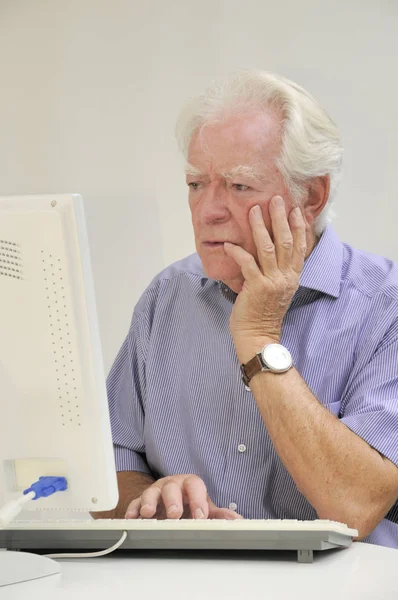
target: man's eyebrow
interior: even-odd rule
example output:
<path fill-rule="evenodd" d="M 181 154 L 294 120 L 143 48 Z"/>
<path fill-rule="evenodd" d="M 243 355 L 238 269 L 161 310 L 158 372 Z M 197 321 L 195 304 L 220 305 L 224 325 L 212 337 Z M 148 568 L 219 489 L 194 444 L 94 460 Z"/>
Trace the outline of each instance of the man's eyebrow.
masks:
<path fill-rule="evenodd" d="M 265 176 L 264 168 L 258 165 L 238 165 L 233 167 L 228 171 L 223 172 L 219 173 L 226 179 L 233 179 L 237 177 L 243 177 L 246 179 L 261 181 Z M 187 176 L 202 176 L 204 175 L 201 170 L 189 163 L 187 163 L 184 170 Z"/>
<path fill-rule="evenodd" d="M 187 163 L 184 169 L 186 176 L 201 176 L 202 174 L 201 170 L 193 166 L 192 164 L 188 163 Z"/>
<path fill-rule="evenodd" d="M 234 167 L 229 171 L 220 174 L 226 179 L 234 179 L 240 177 L 242 177 L 246 179 L 259 181 L 264 178 L 264 169 L 259 168 L 259 166 L 255 165 L 238 165 Z"/>

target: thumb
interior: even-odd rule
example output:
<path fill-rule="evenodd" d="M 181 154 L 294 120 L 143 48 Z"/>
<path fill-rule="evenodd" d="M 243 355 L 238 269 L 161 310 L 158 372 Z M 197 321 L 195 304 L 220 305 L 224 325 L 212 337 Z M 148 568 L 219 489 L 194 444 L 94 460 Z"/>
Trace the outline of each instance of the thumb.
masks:
<path fill-rule="evenodd" d="M 224 519 L 228 520 L 243 519 L 244 517 L 238 513 L 230 509 L 226 508 L 220 508 L 216 506 L 212 500 L 208 497 L 209 512 L 208 519 Z"/>

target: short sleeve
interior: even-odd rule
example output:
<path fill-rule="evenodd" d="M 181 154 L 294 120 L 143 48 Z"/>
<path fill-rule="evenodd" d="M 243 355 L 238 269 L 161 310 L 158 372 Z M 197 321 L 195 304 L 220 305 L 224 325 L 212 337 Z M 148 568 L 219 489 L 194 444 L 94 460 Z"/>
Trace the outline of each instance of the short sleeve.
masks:
<path fill-rule="evenodd" d="M 138 471 L 152 475 L 146 461 L 144 437 L 144 426 L 145 418 L 143 401 L 145 394 L 145 365 L 144 354 L 142 350 L 142 317 L 134 312 L 130 330 L 118 354 L 107 379 L 107 390 L 116 466 L 116 471 Z"/>
<path fill-rule="evenodd" d="M 366 365 L 361 368 L 352 381 L 342 400 L 340 416 L 343 423 L 370 445 L 398 466 L 398 325 L 396 322 L 387 333 Z"/>

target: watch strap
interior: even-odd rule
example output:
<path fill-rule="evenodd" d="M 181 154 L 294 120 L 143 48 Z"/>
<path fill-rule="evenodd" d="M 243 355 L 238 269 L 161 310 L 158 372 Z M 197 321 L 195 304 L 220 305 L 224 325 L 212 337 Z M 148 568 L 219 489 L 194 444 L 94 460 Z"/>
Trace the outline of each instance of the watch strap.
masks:
<path fill-rule="evenodd" d="M 266 369 L 261 359 L 261 354 L 257 353 L 254 357 L 245 364 L 240 365 L 242 377 L 244 384 L 248 387 L 251 380 L 256 374 Z"/>

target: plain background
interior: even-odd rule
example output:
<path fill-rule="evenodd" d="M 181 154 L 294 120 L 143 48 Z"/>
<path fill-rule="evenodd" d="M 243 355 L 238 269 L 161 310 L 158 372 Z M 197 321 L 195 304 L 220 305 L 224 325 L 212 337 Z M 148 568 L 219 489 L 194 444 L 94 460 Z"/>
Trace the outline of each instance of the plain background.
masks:
<path fill-rule="evenodd" d="M 126 333 L 135 302 L 154 275 L 167 264 L 194 251 L 182 165 L 174 139 L 174 125 L 179 109 L 186 99 L 202 90 L 216 77 L 247 66 L 276 71 L 298 82 L 316 96 L 340 127 L 345 145 L 344 178 L 337 198 L 335 227 L 343 240 L 363 249 L 398 260 L 396 176 L 398 159 L 398 127 L 396 113 L 398 89 L 398 2 L 394 0 L 243 0 L 0 0 L 0 195 L 19 194 L 79 192 L 85 199 L 105 366 L 109 368 Z"/>

